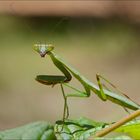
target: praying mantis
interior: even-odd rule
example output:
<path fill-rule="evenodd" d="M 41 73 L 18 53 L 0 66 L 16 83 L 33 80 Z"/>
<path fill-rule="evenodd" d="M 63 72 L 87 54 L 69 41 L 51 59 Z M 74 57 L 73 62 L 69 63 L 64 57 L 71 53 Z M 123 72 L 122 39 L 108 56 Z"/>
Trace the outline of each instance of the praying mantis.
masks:
<path fill-rule="evenodd" d="M 63 94 L 64 99 L 64 103 L 63 122 L 69 115 L 69 111 L 67 103 L 67 98 L 70 97 L 89 97 L 91 92 L 95 93 L 101 100 L 105 101 L 110 100 L 110 101 L 123 107 L 126 108 L 133 110 L 135 110 L 140 109 L 140 105 L 139 105 L 131 100 L 125 96 L 122 96 L 103 87 L 103 84 L 101 83 L 101 79 L 103 79 L 112 85 L 110 82 L 100 75 L 98 73 L 96 76 L 97 81 L 98 85 L 96 85 L 87 79 L 71 66 L 65 62 L 62 58 L 55 54 L 53 50 L 54 50 L 54 46 L 50 44 L 35 44 L 33 49 L 39 53 L 41 57 L 46 57 L 44 56 L 48 55 L 50 56 L 52 61 L 54 64 L 64 75 L 38 75 L 36 76 L 36 80 L 41 83 L 46 85 L 50 85 L 53 86 L 59 83 Z M 75 88 L 68 83 L 72 80 L 72 76 L 78 80 L 82 85 L 85 91 L 81 91 Z M 64 90 L 64 86 L 66 86 L 70 88 L 75 91 L 74 93 L 66 94 L 65 94 Z"/>

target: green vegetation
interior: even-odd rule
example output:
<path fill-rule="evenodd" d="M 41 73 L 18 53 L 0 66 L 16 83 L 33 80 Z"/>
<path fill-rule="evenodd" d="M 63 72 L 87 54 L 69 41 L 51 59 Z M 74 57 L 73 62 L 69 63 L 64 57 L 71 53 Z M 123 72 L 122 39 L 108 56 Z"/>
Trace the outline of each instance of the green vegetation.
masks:
<path fill-rule="evenodd" d="M 70 120 L 66 120 L 64 124 L 63 123 L 62 121 L 57 121 L 55 125 L 54 126 L 44 121 L 37 122 L 20 127 L 12 129 L 7 130 L 0 132 L 0 140 L 14 139 L 23 140 L 29 139 L 40 140 L 53 140 L 57 139 L 66 140 L 85 140 L 89 138 L 91 139 L 104 140 L 108 139 L 115 140 L 120 140 L 118 139 L 125 140 L 129 140 L 138 139 L 140 138 L 139 131 L 140 125 L 140 121 L 132 121 L 126 124 L 115 130 L 115 132 L 123 132 L 118 136 L 114 135 L 116 136 L 101 137 L 101 138 L 93 136 L 96 134 L 96 133 L 104 129 L 109 127 L 109 124 L 102 122 L 96 122 L 92 120 L 85 118 L 78 118 L 80 119 Z M 63 130 L 62 128 L 63 126 Z"/>

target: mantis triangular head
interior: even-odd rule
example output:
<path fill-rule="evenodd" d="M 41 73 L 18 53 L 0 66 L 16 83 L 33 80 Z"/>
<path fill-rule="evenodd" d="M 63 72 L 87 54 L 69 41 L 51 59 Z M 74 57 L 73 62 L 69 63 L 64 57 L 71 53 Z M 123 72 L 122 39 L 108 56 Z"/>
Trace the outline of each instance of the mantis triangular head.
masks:
<path fill-rule="evenodd" d="M 38 52 L 39 53 L 41 57 L 45 57 L 46 54 L 50 54 L 48 53 L 51 52 L 54 48 L 52 44 L 34 44 L 34 50 Z"/>

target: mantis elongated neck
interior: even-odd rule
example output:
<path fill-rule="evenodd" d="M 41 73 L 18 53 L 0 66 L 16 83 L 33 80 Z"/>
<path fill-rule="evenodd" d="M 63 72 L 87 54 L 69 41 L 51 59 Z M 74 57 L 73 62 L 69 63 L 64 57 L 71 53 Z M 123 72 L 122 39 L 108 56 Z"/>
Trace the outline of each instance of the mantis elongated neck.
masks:
<path fill-rule="evenodd" d="M 53 62 L 58 69 L 59 67 L 59 69 L 63 74 L 64 72 L 64 76 L 65 75 L 67 79 L 66 81 L 70 81 L 72 77 L 71 74 L 82 84 L 85 89 L 86 92 L 89 97 L 90 93 L 90 90 L 88 85 L 86 81 L 86 78 L 82 77 L 84 76 L 81 76 L 79 72 L 74 69 L 69 65 L 61 59 L 60 58 L 60 57 L 55 54 L 55 53 L 51 51 L 50 53 L 49 51 L 49 54 Z"/>
<path fill-rule="evenodd" d="M 57 60 L 52 52 L 49 52 L 49 54 L 55 66 L 64 74 L 66 78 L 64 82 L 67 82 L 71 80 L 72 78 L 71 74 L 70 74 L 66 68 L 62 65 L 62 63 Z"/>

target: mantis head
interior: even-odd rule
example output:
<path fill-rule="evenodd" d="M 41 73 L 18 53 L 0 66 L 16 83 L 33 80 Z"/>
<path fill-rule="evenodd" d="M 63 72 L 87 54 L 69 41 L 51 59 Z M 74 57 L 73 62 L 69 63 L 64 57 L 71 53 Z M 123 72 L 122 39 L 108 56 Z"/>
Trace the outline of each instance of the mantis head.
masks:
<path fill-rule="evenodd" d="M 50 53 L 54 48 L 53 45 L 49 44 L 34 44 L 34 50 L 38 52 L 39 53 L 41 57 L 45 57 L 45 55 Z"/>

